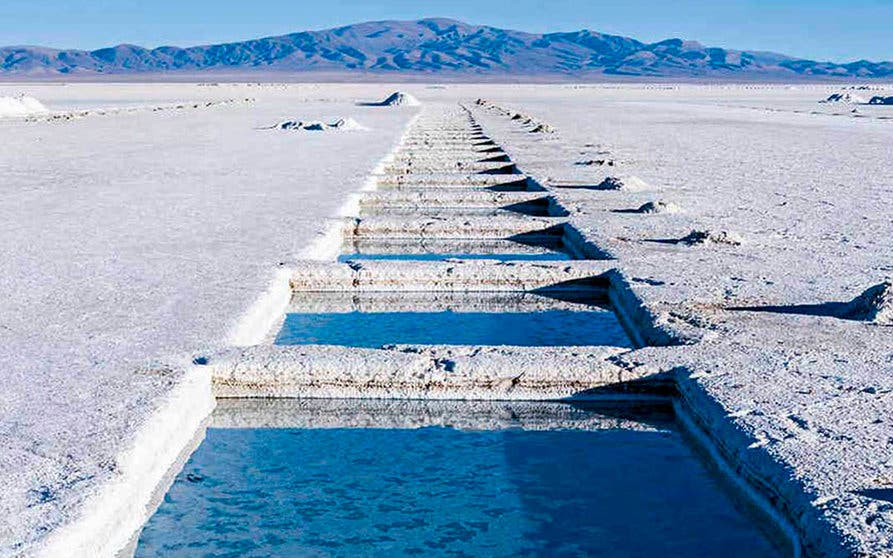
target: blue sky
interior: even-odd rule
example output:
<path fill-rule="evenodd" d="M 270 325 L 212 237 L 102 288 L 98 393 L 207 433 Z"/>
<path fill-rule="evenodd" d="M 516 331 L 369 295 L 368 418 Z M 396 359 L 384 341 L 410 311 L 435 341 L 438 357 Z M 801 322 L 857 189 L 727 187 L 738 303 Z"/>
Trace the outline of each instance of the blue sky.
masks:
<path fill-rule="evenodd" d="M 838 61 L 860 59 L 893 60 L 893 0 L 736 0 L 706 2 L 691 0 L 629 0 L 608 2 L 597 0 L 320 0 L 312 2 L 297 0 L 0 0 L 0 45 L 24 44 L 89 49 L 127 42 L 151 47 L 167 44 L 183 46 L 248 39 L 309 29 L 319 29 L 368 20 L 391 19 L 415 19 L 427 16 L 445 16 L 476 23 L 540 32 L 587 28 L 652 41 L 673 37 L 695 39 L 709 45 L 732 48 L 770 50 L 807 58 Z"/>

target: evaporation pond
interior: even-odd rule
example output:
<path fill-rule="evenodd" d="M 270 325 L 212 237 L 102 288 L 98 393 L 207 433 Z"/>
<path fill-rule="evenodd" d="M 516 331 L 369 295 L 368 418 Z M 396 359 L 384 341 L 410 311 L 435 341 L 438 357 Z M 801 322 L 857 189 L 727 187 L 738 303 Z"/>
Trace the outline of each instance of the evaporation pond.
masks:
<path fill-rule="evenodd" d="M 726 484 L 687 444 L 671 417 L 652 412 L 642 418 L 619 411 L 561 404 L 389 402 L 246 402 L 247 410 L 241 417 L 233 402 L 221 402 L 204 440 L 175 478 L 158 509 L 142 530 L 135 553 L 139 557 L 170 556 L 517 556 L 684 557 L 762 558 L 784 556 L 764 526 L 728 492 Z"/>
<path fill-rule="evenodd" d="M 567 302 L 536 295 L 485 295 L 472 293 L 456 295 L 406 293 L 376 296 L 370 295 L 355 297 L 351 300 L 329 300 L 324 296 L 311 293 L 294 299 L 276 340 L 279 345 L 315 344 L 373 348 L 394 344 L 553 346 L 595 345 L 630 346 L 630 340 L 613 311 L 596 303 Z"/>

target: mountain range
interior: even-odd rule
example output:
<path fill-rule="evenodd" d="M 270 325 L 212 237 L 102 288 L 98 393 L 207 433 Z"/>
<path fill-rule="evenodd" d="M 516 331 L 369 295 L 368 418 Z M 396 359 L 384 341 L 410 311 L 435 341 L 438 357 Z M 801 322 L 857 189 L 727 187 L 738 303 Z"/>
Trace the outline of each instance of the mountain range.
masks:
<path fill-rule="evenodd" d="M 21 46 L 0 47 L 0 76 L 41 78 L 170 73 L 227 73 L 231 74 L 288 73 L 362 74 L 381 78 L 433 74 L 449 78 L 472 79 L 494 79 L 529 76 L 560 80 L 590 80 L 613 78 L 794 79 L 884 78 L 893 77 L 893 62 L 872 62 L 863 60 L 842 64 L 801 59 L 769 52 L 730 50 L 675 38 L 647 44 L 631 38 L 586 30 L 538 34 L 469 24 L 440 17 L 415 21 L 386 21 L 361 23 L 327 30 L 302 32 L 238 42 L 182 48 L 169 45 L 151 49 L 126 44 L 90 51 Z"/>

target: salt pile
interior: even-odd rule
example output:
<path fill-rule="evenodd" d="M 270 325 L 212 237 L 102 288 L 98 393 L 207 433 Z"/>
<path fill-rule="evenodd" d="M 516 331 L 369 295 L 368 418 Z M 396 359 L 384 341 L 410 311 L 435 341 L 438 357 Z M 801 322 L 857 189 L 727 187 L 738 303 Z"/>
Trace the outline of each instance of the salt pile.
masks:
<path fill-rule="evenodd" d="M 636 210 L 637 213 L 648 214 L 676 213 L 680 211 L 680 207 L 676 204 L 672 202 L 667 202 L 660 200 L 656 201 L 651 201 L 644 204 Z"/>
<path fill-rule="evenodd" d="M 325 127 L 324 123 L 317 121 L 284 121 L 277 124 L 277 125 L 273 127 L 281 130 L 306 130 L 321 131 Z"/>
<path fill-rule="evenodd" d="M 869 288 L 849 303 L 843 313 L 843 317 L 853 319 L 862 320 L 881 325 L 893 325 L 893 280 L 889 279 Z"/>
<path fill-rule="evenodd" d="M 0 99 L 0 117 L 23 117 L 49 113 L 48 109 L 38 100 L 29 96 L 20 96 L 16 97 L 2 96 Z"/>
<path fill-rule="evenodd" d="M 365 130 L 367 129 L 351 118 L 341 118 L 333 123 L 329 124 L 319 121 L 302 121 L 290 120 L 281 122 L 267 129 L 291 130 L 306 131 L 328 131 L 332 130 L 343 131 L 348 131 Z"/>
<path fill-rule="evenodd" d="M 876 105 L 893 105 L 893 96 L 873 96 L 869 102 L 869 104 Z"/>
<path fill-rule="evenodd" d="M 331 125 L 330 127 L 336 129 L 345 131 L 358 130 L 364 130 L 368 129 L 361 125 L 355 120 L 351 118 L 341 118 Z"/>
<path fill-rule="evenodd" d="M 865 104 L 866 100 L 860 96 L 847 92 L 839 92 L 831 95 L 821 102 L 824 103 L 833 103 L 856 104 Z"/>
<path fill-rule="evenodd" d="M 741 245 L 743 241 L 741 237 L 736 233 L 725 231 L 719 231 L 693 230 L 687 235 L 679 240 L 679 243 L 691 246 L 706 244 L 723 244 L 735 246 Z"/>
<path fill-rule="evenodd" d="M 382 106 L 420 106 L 421 102 L 413 96 L 407 93 L 397 91 L 393 93 L 379 104 Z"/>
<path fill-rule="evenodd" d="M 646 190 L 649 188 L 647 183 L 638 177 L 632 176 L 621 177 L 613 176 L 609 176 L 596 186 L 596 189 L 603 190 L 639 191 Z"/>

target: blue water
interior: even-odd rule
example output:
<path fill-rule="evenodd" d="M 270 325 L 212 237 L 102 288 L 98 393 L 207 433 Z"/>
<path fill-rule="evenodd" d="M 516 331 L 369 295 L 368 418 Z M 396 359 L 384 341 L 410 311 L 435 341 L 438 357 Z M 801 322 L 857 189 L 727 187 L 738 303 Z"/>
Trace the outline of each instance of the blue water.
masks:
<path fill-rule="evenodd" d="M 609 558 L 700 557 L 742 558 L 783 556 L 750 516 L 738 509 L 720 481 L 699 459 L 672 424 L 634 424 L 646 430 L 617 427 L 608 429 L 462 431 L 446 427 L 406 428 L 270 428 L 212 429 L 181 471 L 139 538 L 136 556 L 300 557 L 307 556 L 597 556 Z"/>
<path fill-rule="evenodd" d="M 392 344 L 500 345 L 536 346 L 601 345 L 630 346 L 630 341 L 613 312 L 592 306 L 592 310 L 549 310 L 534 312 L 460 312 L 448 311 L 426 312 L 361 312 L 357 311 L 342 313 L 288 313 L 275 344 L 286 345 L 319 344 L 374 348 Z"/>

